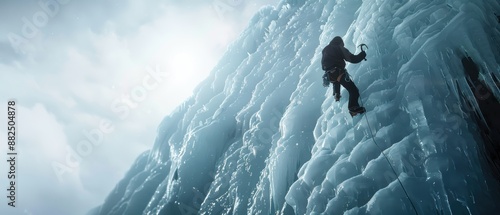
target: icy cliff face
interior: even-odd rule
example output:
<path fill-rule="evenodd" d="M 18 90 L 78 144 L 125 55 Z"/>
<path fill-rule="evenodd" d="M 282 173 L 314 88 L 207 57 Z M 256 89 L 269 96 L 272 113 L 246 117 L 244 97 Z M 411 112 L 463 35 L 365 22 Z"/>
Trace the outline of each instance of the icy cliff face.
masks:
<path fill-rule="evenodd" d="M 468 88 L 461 61 L 467 52 L 479 65 L 482 80 L 492 89 L 492 95 L 500 99 L 500 93 L 493 77 L 500 77 L 499 23 L 493 12 L 500 12 L 499 1 L 439 0 L 414 1 L 396 0 L 372 1 L 350 0 L 283 1 L 275 7 L 264 7 L 252 20 L 248 28 L 230 48 L 207 80 L 198 87 L 193 97 L 164 119 L 159 128 L 154 148 L 142 155 L 100 208 L 100 214 L 376 214 L 490 214 L 498 210 L 498 186 L 489 178 L 488 169 L 484 167 L 479 145 L 480 141 L 474 121 L 467 115 L 478 106 L 473 98 L 478 95 Z M 348 65 L 347 69 L 360 90 L 362 102 L 368 111 L 365 115 L 352 118 L 347 111 L 348 92 L 342 90 L 343 97 L 339 103 L 334 102 L 331 89 L 322 87 L 321 49 L 336 35 L 343 36 L 347 49 L 357 53 L 356 46 L 363 42 L 369 46 L 367 60 L 355 65 Z M 472 105 L 463 105 L 461 97 L 468 98 Z"/>

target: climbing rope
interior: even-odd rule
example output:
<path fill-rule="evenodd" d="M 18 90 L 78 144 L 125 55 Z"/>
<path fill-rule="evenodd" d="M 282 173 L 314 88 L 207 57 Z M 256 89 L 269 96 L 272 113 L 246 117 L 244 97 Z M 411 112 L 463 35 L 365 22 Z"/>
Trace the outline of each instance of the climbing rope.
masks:
<path fill-rule="evenodd" d="M 365 112 L 364 116 L 366 120 L 368 127 L 370 131 L 371 139 L 372 139 L 374 143 L 381 152 L 382 154 L 389 164 L 390 167 L 397 177 L 396 177 L 404 192 L 406 196 L 410 202 L 416 214 L 418 215 L 418 212 L 416 208 L 407 191 L 399 178 L 399 176 L 388 158 L 382 149 L 380 148 L 375 139 L 368 119 Z M 360 95 L 361 106 L 364 107 L 363 101 Z"/>

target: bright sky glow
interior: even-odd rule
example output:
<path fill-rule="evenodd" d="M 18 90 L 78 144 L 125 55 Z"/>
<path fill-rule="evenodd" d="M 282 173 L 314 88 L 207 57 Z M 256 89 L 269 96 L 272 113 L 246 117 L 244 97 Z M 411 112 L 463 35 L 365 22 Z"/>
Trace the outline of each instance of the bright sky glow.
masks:
<path fill-rule="evenodd" d="M 199 1 L 195 0 L 178 2 L 154 0 L 142 1 L 97 1 L 59 0 L 23 1 L 7 0 L 0 2 L 0 103 L 4 104 L 10 99 L 16 99 L 18 106 L 18 152 L 23 155 L 19 164 L 19 206 L 16 211 L 9 211 L 4 204 L 0 205 L 0 214 L 32 213 L 37 214 L 66 214 L 70 211 L 81 211 L 83 215 L 88 209 L 102 203 L 105 197 L 126 172 L 135 158 L 153 144 L 159 122 L 176 107 L 189 97 L 197 84 L 205 78 L 225 51 L 227 46 L 245 27 L 252 14 L 265 4 L 275 4 L 277 0 L 239 1 L 223 13 L 213 7 L 227 1 L 218 0 Z M 6 139 L 6 126 L 3 122 L 0 126 L 0 138 Z M 6 106 L 1 104 L 0 113 L 6 113 Z M 1 146 L 0 153 L 5 154 L 7 149 Z M 45 198 L 49 194 L 52 198 Z"/>

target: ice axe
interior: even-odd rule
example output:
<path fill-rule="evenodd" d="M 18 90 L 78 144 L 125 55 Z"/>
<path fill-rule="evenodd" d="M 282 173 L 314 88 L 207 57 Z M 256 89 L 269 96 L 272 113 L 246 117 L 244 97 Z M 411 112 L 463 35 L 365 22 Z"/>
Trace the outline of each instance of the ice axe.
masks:
<path fill-rule="evenodd" d="M 361 44 L 357 47 L 360 47 L 362 52 L 363 50 L 364 52 L 363 47 L 363 46 L 367 47 L 365 48 L 368 49 L 368 46 L 367 45 L 363 43 L 364 44 Z M 368 59 L 364 58 L 365 61 Z"/>

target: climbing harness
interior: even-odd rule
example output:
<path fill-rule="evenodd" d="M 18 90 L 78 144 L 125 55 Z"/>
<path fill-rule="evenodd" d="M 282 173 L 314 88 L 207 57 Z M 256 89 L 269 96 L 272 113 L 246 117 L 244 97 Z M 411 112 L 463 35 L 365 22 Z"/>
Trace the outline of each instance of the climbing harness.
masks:
<path fill-rule="evenodd" d="M 382 149 L 380 148 L 375 139 L 374 136 L 373 132 L 366 114 L 365 113 L 365 118 L 369 129 L 370 131 L 371 139 L 372 139 L 374 143 L 381 152 L 382 154 L 389 164 L 389 165 L 394 173 L 397 177 L 396 177 L 406 196 L 410 202 L 411 205 L 413 209 L 417 215 L 419 214 L 413 202 L 409 196 L 409 195 L 402 183 L 396 171 L 388 158 Z M 360 95 L 361 106 L 364 107 L 363 101 Z"/>
<path fill-rule="evenodd" d="M 350 82 L 351 81 L 350 76 L 348 73 L 347 75 L 346 75 L 344 80 L 346 81 L 344 82 Z M 344 74 L 347 73 L 346 71 Z"/>
<path fill-rule="evenodd" d="M 325 74 L 327 77 L 329 81 L 334 82 L 340 82 L 341 78 L 348 72 L 344 69 L 338 68 L 334 68 L 334 69 L 326 71 Z M 339 74 L 335 79 L 335 73 L 338 72 Z M 348 78 L 347 76 L 345 80 L 348 82 Z"/>

